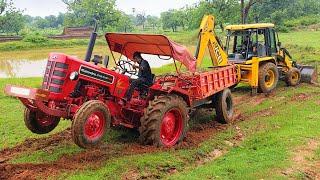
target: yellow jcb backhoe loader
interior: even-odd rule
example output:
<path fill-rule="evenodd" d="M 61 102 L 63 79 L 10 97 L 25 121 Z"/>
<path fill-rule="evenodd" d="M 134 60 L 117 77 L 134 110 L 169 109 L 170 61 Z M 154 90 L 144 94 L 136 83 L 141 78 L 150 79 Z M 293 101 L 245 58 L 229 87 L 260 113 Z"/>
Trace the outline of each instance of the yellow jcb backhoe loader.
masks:
<path fill-rule="evenodd" d="M 258 91 L 264 93 L 271 92 L 276 86 L 279 79 L 283 79 L 290 86 L 296 86 L 300 81 L 304 82 L 313 83 L 317 81 L 317 72 L 315 68 L 310 66 L 304 66 L 296 64 L 287 50 L 281 47 L 277 33 L 274 28 L 274 24 L 268 23 L 237 25 L 230 25 L 225 28 L 228 32 L 226 45 L 224 48 L 216 35 L 214 29 L 214 17 L 210 15 L 207 15 L 203 17 L 200 27 L 198 44 L 195 56 L 199 65 L 200 63 L 201 65 L 207 46 L 214 66 L 223 66 L 229 63 L 234 63 L 238 65 L 238 78 L 239 82 L 247 83 L 251 86 L 253 95 Z"/>

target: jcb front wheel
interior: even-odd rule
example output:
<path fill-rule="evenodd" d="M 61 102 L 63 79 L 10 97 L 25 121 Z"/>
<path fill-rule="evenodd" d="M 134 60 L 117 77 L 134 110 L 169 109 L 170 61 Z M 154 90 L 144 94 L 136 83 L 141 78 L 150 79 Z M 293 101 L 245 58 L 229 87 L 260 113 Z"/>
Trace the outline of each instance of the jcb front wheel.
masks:
<path fill-rule="evenodd" d="M 279 77 L 279 73 L 277 69 L 277 66 L 273 63 L 269 62 L 269 63 L 262 64 L 259 69 L 258 82 L 258 88 L 259 92 L 266 93 L 268 93 L 275 89 L 277 85 Z"/>
<path fill-rule="evenodd" d="M 32 132 L 38 134 L 45 134 L 51 132 L 58 124 L 60 120 L 60 118 L 58 117 L 50 116 L 45 114 L 40 111 L 31 111 L 30 109 L 26 108 L 25 107 L 24 116 L 24 121 L 27 128 Z"/>
<path fill-rule="evenodd" d="M 231 122 L 233 117 L 233 102 L 231 92 L 228 88 L 222 91 L 223 92 L 218 93 L 214 99 L 216 114 L 217 121 L 221 123 L 226 124 Z"/>
<path fill-rule="evenodd" d="M 187 125 L 189 117 L 187 110 L 187 106 L 184 100 L 180 97 L 176 95 L 165 95 L 163 96 L 157 96 L 153 101 L 149 102 L 149 105 L 146 109 L 144 115 L 141 119 L 141 125 L 139 129 L 140 133 L 140 142 L 143 144 L 147 144 L 166 147 L 171 147 L 183 140 L 187 130 Z"/>
<path fill-rule="evenodd" d="M 295 86 L 299 84 L 301 79 L 301 75 L 300 71 L 296 68 L 292 68 L 286 73 L 285 80 L 286 84 L 289 86 Z"/>
<path fill-rule="evenodd" d="M 83 104 L 74 116 L 72 124 L 72 136 L 73 140 L 79 147 L 86 148 L 90 148 L 94 147 L 100 143 L 110 125 L 111 117 L 109 111 L 103 102 L 96 100 L 92 100 Z"/>

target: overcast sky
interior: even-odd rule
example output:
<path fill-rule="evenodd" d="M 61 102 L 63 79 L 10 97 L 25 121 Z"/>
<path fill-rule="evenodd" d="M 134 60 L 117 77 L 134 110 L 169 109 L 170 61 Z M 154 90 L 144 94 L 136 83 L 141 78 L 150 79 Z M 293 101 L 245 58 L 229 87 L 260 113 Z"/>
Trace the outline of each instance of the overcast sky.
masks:
<path fill-rule="evenodd" d="M 135 8 L 137 13 L 144 12 L 146 13 L 144 14 L 160 16 L 160 13 L 169 9 L 174 9 L 183 7 L 188 4 L 188 5 L 192 5 L 200 0 L 116 0 L 117 8 L 127 13 L 128 14 L 132 14 L 132 8 Z M 66 7 L 64 3 L 60 0 L 13 0 L 15 6 L 23 10 L 25 10 L 25 14 L 33 16 L 42 16 L 42 17 L 50 15 L 56 15 L 60 12 L 66 12 Z"/>

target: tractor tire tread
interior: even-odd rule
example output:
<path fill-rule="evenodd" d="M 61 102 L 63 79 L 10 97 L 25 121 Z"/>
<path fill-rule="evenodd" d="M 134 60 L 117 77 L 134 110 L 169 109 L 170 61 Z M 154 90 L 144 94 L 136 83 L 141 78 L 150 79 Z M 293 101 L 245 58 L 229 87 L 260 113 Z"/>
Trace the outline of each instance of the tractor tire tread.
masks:
<path fill-rule="evenodd" d="M 229 88 L 224 90 L 215 96 L 215 102 L 216 118 L 218 122 L 223 124 L 227 124 L 231 122 L 233 117 L 233 104 L 232 100 L 231 91 Z M 227 110 L 226 111 L 227 107 L 223 103 L 228 96 L 230 96 L 231 98 L 231 106 L 232 110 L 231 115 L 228 115 Z"/>
<path fill-rule="evenodd" d="M 35 113 L 37 112 L 34 112 L 27 108 L 25 108 L 24 113 L 24 121 L 27 128 L 32 132 L 38 134 L 45 134 L 50 132 L 59 124 L 60 120 L 60 118 L 58 117 L 53 117 L 54 119 L 54 123 L 50 125 L 45 127 L 41 127 L 37 124 L 37 120 L 35 118 L 36 114 Z"/>
<path fill-rule="evenodd" d="M 162 118 L 161 118 L 165 112 L 163 110 L 172 105 L 181 107 L 179 109 L 185 112 L 181 112 L 185 115 L 184 121 L 184 125 L 183 129 L 184 129 L 180 138 L 177 143 L 178 143 L 182 140 L 186 133 L 187 129 L 187 125 L 189 118 L 188 114 L 187 105 L 185 101 L 179 96 L 174 94 L 170 94 L 172 95 L 163 96 L 165 95 L 156 96 L 151 102 L 150 100 L 148 107 L 145 109 L 144 114 L 141 119 L 141 125 L 139 128 L 140 135 L 139 140 L 141 144 L 148 145 L 162 146 L 159 133 L 160 131 L 160 126 Z"/>
<path fill-rule="evenodd" d="M 275 64 L 271 62 L 268 62 L 261 65 L 260 64 L 258 75 L 258 91 L 264 93 L 268 93 L 275 89 L 278 83 L 279 77 L 279 73 Z M 273 69 L 275 74 L 275 80 L 273 86 L 271 88 L 267 88 L 265 85 L 265 75 L 269 69 Z"/>
<path fill-rule="evenodd" d="M 295 86 L 299 84 L 301 79 L 301 75 L 300 71 L 296 68 L 293 68 L 291 69 L 287 72 L 285 77 L 285 81 L 288 87 L 289 86 Z M 295 82 L 292 81 L 292 73 L 293 73 L 296 72 L 298 73 L 298 80 Z"/>
<path fill-rule="evenodd" d="M 93 148 L 100 144 L 100 140 L 104 137 L 102 136 L 98 141 L 94 142 L 87 142 L 83 134 L 83 127 L 87 119 L 86 117 L 90 115 L 91 111 L 94 109 L 98 109 L 102 107 L 105 107 L 104 103 L 98 100 L 92 100 L 84 103 L 79 109 L 74 116 L 72 123 L 72 129 L 71 127 L 72 137 L 73 141 L 80 147 L 85 148 Z M 111 117 L 108 108 L 99 109 L 106 112 L 103 112 L 106 117 L 105 118 L 107 122 L 106 123 L 105 132 L 110 127 L 110 123 Z"/>

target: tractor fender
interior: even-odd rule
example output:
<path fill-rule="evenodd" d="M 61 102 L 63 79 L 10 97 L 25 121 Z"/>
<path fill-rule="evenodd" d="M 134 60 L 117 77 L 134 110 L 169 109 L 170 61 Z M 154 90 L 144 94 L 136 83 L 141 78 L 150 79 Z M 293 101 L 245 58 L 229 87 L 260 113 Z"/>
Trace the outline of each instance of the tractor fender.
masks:
<path fill-rule="evenodd" d="M 167 90 L 160 89 L 156 88 L 150 88 L 151 93 L 155 96 L 157 95 L 164 94 L 175 94 L 183 98 L 183 100 L 188 104 L 186 105 L 191 106 L 192 102 L 192 101 L 187 91 L 184 90 L 180 88 L 176 87 L 172 87 Z"/>
<path fill-rule="evenodd" d="M 265 57 L 263 58 L 259 58 L 259 66 L 261 66 L 263 64 L 270 62 L 275 64 L 276 66 L 277 64 L 277 63 L 276 59 L 275 59 L 271 57 Z"/>

